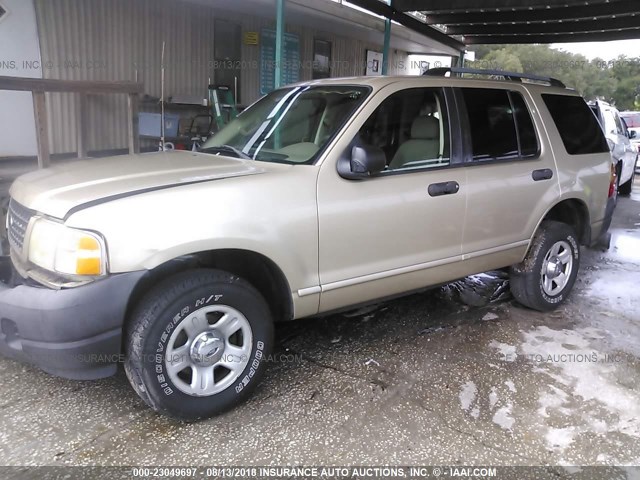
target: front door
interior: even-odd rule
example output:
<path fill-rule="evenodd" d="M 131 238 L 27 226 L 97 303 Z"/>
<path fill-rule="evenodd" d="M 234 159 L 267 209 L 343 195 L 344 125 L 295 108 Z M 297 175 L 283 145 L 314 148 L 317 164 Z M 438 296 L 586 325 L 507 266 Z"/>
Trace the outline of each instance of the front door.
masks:
<path fill-rule="evenodd" d="M 463 168 L 451 168 L 458 154 L 457 147 L 452 148 L 449 110 L 444 90 L 435 88 L 417 88 L 420 82 L 416 80 L 416 88 L 388 87 L 367 105 L 351 129 L 351 138 L 341 139 L 337 146 L 349 156 L 351 145 L 362 143 L 376 147 L 385 153 L 388 167 L 378 176 L 362 180 L 350 180 L 340 177 L 336 168 L 337 157 L 331 156 L 322 164 L 318 181 L 319 231 L 319 269 L 322 289 L 320 311 L 326 311 L 416 289 L 455 278 L 461 263 L 461 246 L 465 209 L 465 174 Z"/>

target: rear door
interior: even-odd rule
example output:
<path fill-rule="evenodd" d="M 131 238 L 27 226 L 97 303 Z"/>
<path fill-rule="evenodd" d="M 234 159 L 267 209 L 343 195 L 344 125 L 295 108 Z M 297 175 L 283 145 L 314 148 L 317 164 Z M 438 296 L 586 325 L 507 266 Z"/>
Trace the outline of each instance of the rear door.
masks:
<path fill-rule="evenodd" d="M 469 132 L 465 137 L 465 165 L 467 192 L 467 210 L 463 240 L 463 254 L 466 261 L 473 263 L 470 268 L 478 271 L 505 266 L 521 260 L 536 227 L 540 219 L 559 196 L 559 187 L 556 168 L 552 153 L 546 149 L 540 138 L 544 131 L 540 120 L 533 107 L 533 102 L 526 89 L 515 86 L 509 89 L 475 88 L 457 88 L 458 106 L 460 106 L 463 130 Z"/>

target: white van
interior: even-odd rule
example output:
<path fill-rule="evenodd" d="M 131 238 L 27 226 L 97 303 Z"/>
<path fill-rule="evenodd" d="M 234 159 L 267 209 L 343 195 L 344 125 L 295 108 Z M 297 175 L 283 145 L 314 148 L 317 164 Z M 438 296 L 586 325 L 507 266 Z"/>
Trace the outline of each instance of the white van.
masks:
<path fill-rule="evenodd" d="M 618 178 L 618 193 L 622 195 L 629 195 L 632 189 L 637 162 L 638 154 L 637 148 L 630 141 L 635 138 L 636 134 L 634 131 L 629 131 L 618 110 L 614 106 L 602 101 L 598 100 L 589 103 L 592 110 L 598 119 L 604 131 L 606 137 L 610 145 L 613 157 L 616 164 L 616 170 Z"/>

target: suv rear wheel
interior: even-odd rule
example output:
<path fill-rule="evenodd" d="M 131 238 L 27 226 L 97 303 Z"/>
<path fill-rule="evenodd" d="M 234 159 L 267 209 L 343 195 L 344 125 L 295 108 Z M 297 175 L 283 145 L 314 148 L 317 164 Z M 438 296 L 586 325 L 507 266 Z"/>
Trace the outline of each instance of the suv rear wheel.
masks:
<path fill-rule="evenodd" d="M 183 420 L 195 420 L 212 416 L 232 407 L 245 398 L 256 386 L 265 368 L 266 358 L 272 345 L 273 325 L 270 310 L 265 300 L 253 286 L 237 276 L 219 270 L 193 270 L 176 275 L 162 282 L 143 299 L 135 310 L 127 333 L 125 370 L 132 385 L 141 398 L 156 411 Z"/>
<path fill-rule="evenodd" d="M 548 311 L 554 309 L 564 301 L 571 291 L 578 273 L 580 257 L 580 249 L 578 239 L 574 229 L 570 226 L 564 223 L 553 221 L 543 221 L 535 236 L 528 253 L 523 262 L 512 267 L 510 280 L 512 293 L 518 302 L 530 308 L 541 311 Z"/>

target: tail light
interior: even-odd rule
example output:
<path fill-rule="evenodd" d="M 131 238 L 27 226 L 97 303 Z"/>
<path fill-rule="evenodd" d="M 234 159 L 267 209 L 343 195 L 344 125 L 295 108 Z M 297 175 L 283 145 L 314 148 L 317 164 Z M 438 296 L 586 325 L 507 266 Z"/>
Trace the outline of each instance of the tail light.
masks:
<path fill-rule="evenodd" d="M 616 181 L 617 177 L 615 164 L 614 166 L 612 163 L 611 167 L 610 178 L 610 185 L 609 187 L 608 198 L 611 198 L 615 196 L 616 192 Z"/>

